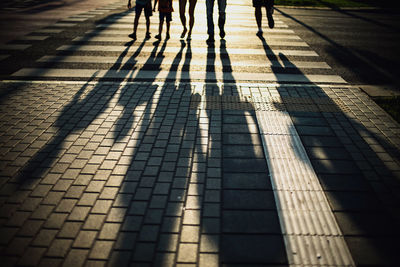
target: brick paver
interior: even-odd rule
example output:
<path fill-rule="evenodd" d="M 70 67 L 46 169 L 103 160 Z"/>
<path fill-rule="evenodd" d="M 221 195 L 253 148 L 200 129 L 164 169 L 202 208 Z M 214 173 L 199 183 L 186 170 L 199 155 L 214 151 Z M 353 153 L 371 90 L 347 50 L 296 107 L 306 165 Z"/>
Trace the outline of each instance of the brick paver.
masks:
<path fill-rule="evenodd" d="M 264 40 L 249 30 L 254 23 L 252 7 L 237 0 L 228 7 L 238 20 L 230 22 L 226 41 L 218 40 L 214 46 L 206 47 L 203 39 L 206 29 L 199 27 L 191 40 L 178 40 L 180 25 L 172 25 L 172 39 L 167 41 L 142 40 L 127 43 L 134 12 L 126 12 L 125 3 L 105 7 L 80 14 L 28 35 L 35 40 L 19 40 L 1 50 L 8 51 L 2 65 L 10 79 L 37 79 L 41 82 L 0 82 L 0 259 L 3 265 L 84 266 L 99 265 L 118 266 L 139 265 L 154 266 L 287 265 L 290 259 L 306 255 L 301 263 L 318 265 L 328 261 L 333 262 L 329 243 L 342 234 L 356 265 L 397 265 L 400 205 L 399 192 L 400 158 L 399 125 L 357 88 L 343 85 L 344 81 L 319 59 L 317 54 L 277 17 L 275 30 L 266 29 Z M 325 236 L 313 217 L 322 205 L 305 210 L 293 208 L 311 205 L 301 194 L 310 189 L 308 184 L 288 183 L 289 202 L 297 197 L 298 203 L 289 203 L 291 223 L 283 222 L 273 170 L 269 169 L 271 155 L 304 162 L 303 152 L 293 149 L 295 142 L 301 143 L 322 188 L 319 192 L 328 199 L 326 214 L 332 211 L 340 230 L 326 224 L 329 234 Z M 289 249 L 286 237 L 324 246 L 322 255 L 303 243 Z M 259 116 L 263 111 L 276 120 L 265 126 Z M 295 135 L 285 135 L 284 119 L 289 119 Z M 303 172 L 296 164 L 286 164 L 284 172 Z M 264 126 L 270 130 L 268 139 L 276 146 L 265 148 Z M 197 7 L 197 21 L 206 15 Z M 8 49 L 22 49 L 28 42 L 31 46 L 22 51 Z M 178 12 L 174 12 L 174 21 L 178 21 Z M 142 24 L 138 36 L 142 39 Z"/>
<path fill-rule="evenodd" d="M 276 91 L 281 97 L 281 104 L 262 106 L 269 109 L 289 109 L 291 117 L 315 169 L 356 263 L 389 264 L 395 259 L 395 244 L 399 234 L 397 221 L 399 212 L 398 197 L 398 125 L 360 91 L 350 87 L 285 86 L 235 85 L 219 98 L 220 105 L 209 106 L 206 100 L 193 97 L 200 86 L 200 95 L 205 96 L 207 84 L 129 83 L 116 86 L 111 83 L 66 84 L 44 83 L 1 83 L 1 89 L 8 94 L 1 101 L 1 210 L 2 256 L 8 263 L 31 264 L 57 262 L 69 265 L 100 263 L 118 265 L 123 263 L 192 264 L 208 265 L 224 263 L 286 264 L 287 259 L 264 154 L 260 142 L 252 97 L 261 96 L 266 98 Z M 224 96 L 247 95 L 251 109 L 224 107 Z M 313 107 L 316 99 L 329 97 L 335 101 L 340 99 L 342 104 L 327 112 L 325 107 Z M 122 98 L 131 115 L 127 116 L 118 99 Z M 299 104 L 296 108 L 291 104 L 295 99 Z"/>

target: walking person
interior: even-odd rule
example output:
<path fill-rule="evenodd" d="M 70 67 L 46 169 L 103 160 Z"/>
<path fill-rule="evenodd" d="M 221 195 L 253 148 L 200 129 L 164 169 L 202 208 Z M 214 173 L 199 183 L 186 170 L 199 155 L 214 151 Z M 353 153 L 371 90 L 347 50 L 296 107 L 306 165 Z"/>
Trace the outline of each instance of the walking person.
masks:
<path fill-rule="evenodd" d="M 170 33 L 169 35 L 170 29 L 170 23 L 172 20 L 172 15 L 173 9 L 172 4 L 172 0 L 155 0 L 153 10 L 155 13 L 157 2 L 159 2 L 158 10 L 159 12 L 159 33 L 154 37 L 157 39 L 161 40 L 161 37 L 164 19 L 166 20 L 167 27 L 166 34 L 166 39 L 170 39 Z"/>
<path fill-rule="evenodd" d="M 187 32 L 186 21 L 185 11 L 186 9 L 186 4 L 188 0 L 179 0 L 179 6 L 180 18 L 183 28 L 184 28 L 182 34 L 181 33 L 181 38 L 184 38 Z M 192 38 L 191 37 L 192 31 L 194 24 L 195 19 L 194 18 L 194 12 L 197 1 L 198 0 L 189 0 L 189 26 L 188 39 Z"/>
<path fill-rule="evenodd" d="M 134 26 L 133 33 L 128 36 L 135 40 L 136 40 L 136 36 L 139 19 L 142 12 L 143 9 L 144 11 L 146 22 L 146 39 L 150 39 L 150 16 L 152 16 L 152 13 L 151 0 L 136 0 Z M 131 0 L 128 0 L 128 9 L 131 9 Z"/>
<path fill-rule="evenodd" d="M 266 8 L 266 15 L 268 20 L 268 24 L 271 29 L 274 28 L 274 21 L 273 17 L 274 5 L 274 0 L 253 0 L 253 7 L 255 7 L 255 16 L 258 28 L 257 36 L 262 36 L 263 33 L 262 28 L 262 15 L 261 8 L 264 7 Z"/>
<path fill-rule="evenodd" d="M 206 0 L 207 21 L 207 28 L 208 28 L 207 32 L 209 36 L 207 40 L 207 43 L 213 43 L 214 41 L 214 23 L 213 18 L 214 0 Z M 218 2 L 218 8 L 219 14 L 218 18 L 219 34 L 222 39 L 225 37 L 225 33 L 224 28 L 226 17 L 226 0 L 217 0 Z"/>

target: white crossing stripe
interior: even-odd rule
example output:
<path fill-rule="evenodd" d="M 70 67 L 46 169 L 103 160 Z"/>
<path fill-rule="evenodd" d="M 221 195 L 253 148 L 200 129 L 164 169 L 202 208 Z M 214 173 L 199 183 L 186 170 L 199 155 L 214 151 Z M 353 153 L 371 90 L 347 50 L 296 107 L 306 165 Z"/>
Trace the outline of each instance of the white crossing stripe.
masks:
<path fill-rule="evenodd" d="M 128 29 L 122 30 L 98 29 L 94 30 L 87 31 L 85 36 L 80 38 L 88 38 L 101 35 L 110 37 L 108 35 L 115 36 L 128 36 L 133 31 Z M 283 39 L 288 40 L 301 40 L 299 36 L 291 34 L 282 34 L 276 35 L 272 34 L 266 34 L 264 38 L 267 40 Z M 239 34 L 231 33 L 233 34 L 226 35 L 224 39 L 228 42 L 229 41 L 235 42 L 239 41 L 243 41 L 243 35 Z M 205 41 L 208 37 L 207 33 L 200 34 L 202 33 L 194 33 L 190 36 L 192 40 L 200 40 Z M 254 30 L 249 30 L 249 32 L 254 32 L 254 34 L 246 37 L 246 39 L 259 42 L 260 40 L 256 35 L 256 29 L 252 29 Z M 180 33 L 171 32 L 171 39 L 180 40 Z M 142 34 L 144 37 L 144 31 L 139 31 L 138 29 L 137 35 L 139 38 Z M 154 29 L 152 32 L 155 33 Z"/>
<path fill-rule="evenodd" d="M 63 29 L 51 29 L 45 28 L 47 29 L 40 29 L 35 31 L 34 33 L 47 33 L 45 34 L 52 33 L 57 34 L 62 32 L 63 31 L 65 30 Z"/>
<path fill-rule="evenodd" d="M 124 24 L 133 25 L 134 17 L 128 17 L 130 18 L 124 17 L 122 18 L 115 18 L 104 20 L 102 24 L 104 25 L 108 24 L 109 25 L 118 23 L 118 25 Z M 255 27 L 244 26 L 243 24 L 249 24 L 250 20 L 234 20 L 236 21 L 229 22 L 229 27 L 235 26 L 236 27 L 249 28 L 253 28 L 254 30 Z M 275 29 L 280 28 L 288 28 L 289 26 L 280 21 L 275 21 Z M 255 20 L 253 19 L 251 22 L 252 22 Z M 155 23 L 156 25 L 158 24 L 156 23 Z M 179 25 L 180 24 L 176 25 L 179 26 Z"/>
<path fill-rule="evenodd" d="M 351 255 L 315 172 L 288 113 L 276 111 L 256 111 L 256 115 L 272 184 L 279 217 L 286 248 L 289 264 L 293 266 L 355 266 Z"/>
<path fill-rule="evenodd" d="M 29 44 L 1 44 L 0 46 L 0 50 L 24 50 L 32 46 Z"/>
<path fill-rule="evenodd" d="M 62 19 L 61 22 L 82 22 L 87 20 L 89 18 L 87 17 L 69 17 L 71 18 Z"/>
<path fill-rule="evenodd" d="M 111 37 L 105 36 L 94 36 L 90 37 L 78 37 L 72 40 L 78 42 L 84 41 L 101 42 L 127 42 L 132 40 L 130 37 L 126 36 L 117 36 Z M 308 44 L 303 41 L 283 41 L 276 39 L 271 39 L 273 40 L 267 42 L 269 46 L 270 45 L 274 45 L 300 47 L 308 47 Z M 179 40 L 179 38 L 178 34 L 171 36 L 171 42 L 174 40 Z M 202 40 L 206 39 L 205 35 L 202 35 L 201 41 Z M 200 41 L 200 38 L 196 39 Z M 204 45 L 204 43 L 201 44 Z"/>
<path fill-rule="evenodd" d="M 198 81 L 211 80 L 235 82 L 244 81 L 261 81 L 276 82 L 280 83 L 285 82 L 310 83 L 346 83 L 340 76 L 334 75 L 281 74 L 279 73 L 259 73 L 221 72 L 219 72 L 189 71 L 169 71 L 163 70 L 159 71 L 141 70 L 108 70 L 86 69 L 57 69 L 35 68 L 24 68 L 11 75 L 17 77 L 30 77 L 34 76 L 47 77 L 80 78 L 107 78 L 130 79 L 147 79 L 151 80 L 166 79 L 176 79 L 178 76 L 178 80 L 194 80 Z"/>
<path fill-rule="evenodd" d="M 248 59 L 239 61 L 235 61 L 229 62 L 225 59 L 218 60 L 214 62 L 209 62 L 205 59 L 201 60 L 195 59 L 191 59 L 189 63 L 189 67 L 197 66 L 221 66 L 262 67 L 273 67 L 296 68 L 303 68 L 312 69 L 316 68 L 321 69 L 330 69 L 331 67 L 324 62 L 295 61 L 280 60 L 276 61 L 265 58 L 265 61 L 261 63 L 260 60 L 252 60 Z M 117 62 L 118 58 L 117 56 L 112 57 L 108 56 L 44 56 L 37 61 L 40 62 L 46 62 L 69 63 L 90 63 L 113 64 Z M 127 64 L 145 64 L 148 60 L 148 56 L 139 56 L 135 58 L 125 57 L 118 62 L 122 65 Z M 154 64 L 162 64 L 167 66 L 174 63 L 174 60 L 171 56 L 166 58 L 156 58 L 151 62 Z M 179 65 L 188 64 L 183 61 Z"/>
<path fill-rule="evenodd" d="M 75 23 L 59 22 L 58 22 L 54 24 L 50 27 L 72 27 L 78 25 Z"/>
<path fill-rule="evenodd" d="M 120 31 L 126 29 L 130 29 L 130 31 L 133 27 L 133 24 L 100 24 L 96 25 L 97 28 L 112 29 L 118 30 Z M 268 32 L 273 34 L 286 33 L 294 33 L 294 31 L 289 29 L 266 29 L 263 31 Z M 248 32 L 248 29 L 241 27 L 234 27 L 226 26 L 225 29 L 226 32 Z M 179 25 L 171 25 L 170 28 L 172 30 L 181 30 L 183 26 Z M 155 24 L 151 24 L 150 28 L 156 30 L 158 30 L 159 25 Z M 144 29 L 147 27 L 146 26 L 142 24 L 138 24 L 138 29 Z M 206 27 L 203 27 L 203 31 L 206 30 Z"/>
<path fill-rule="evenodd" d="M 41 41 L 45 40 L 50 37 L 49 36 L 41 35 L 28 35 L 20 37 L 19 36 L 18 40 L 22 40 L 35 41 Z"/>
<path fill-rule="evenodd" d="M 275 55 L 282 54 L 288 56 L 297 56 L 312 57 L 316 57 L 319 55 L 317 53 L 311 50 L 281 50 L 269 49 L 266 51 L 263 49 L 228 48 L 223 51 L 217 48 L 197 47 L 192 47 L 191 50 L 193 54 L 202 54 L 211 53 L 219 55 L 219 54 L 254 55 L 263 55 L 268 54 Z M 135 52 L 138 47 L 132 46 L 128 48 L 124 46 L 116 46 L 94 45 L 63 45 L 56 50 L 61 51 L 72 51 L 79 52 L 77 51 L 106 52 Z M 167 46 L 163 51 L 165 53 L 178 53 L 181 48 L 179 47 L 171 47 Z M 146 46 L 142 48 L 141 52 L 154 52 L 154 47 Z"/>

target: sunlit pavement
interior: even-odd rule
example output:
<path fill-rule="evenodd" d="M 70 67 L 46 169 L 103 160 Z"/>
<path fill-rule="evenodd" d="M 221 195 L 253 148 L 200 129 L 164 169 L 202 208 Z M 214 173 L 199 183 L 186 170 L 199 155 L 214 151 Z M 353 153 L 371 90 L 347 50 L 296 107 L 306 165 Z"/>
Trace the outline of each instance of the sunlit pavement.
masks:
<path fill-rule="evenodd" d="M 205 2 L 199 1 L 196 8 L 196 21 L 191 40 L 179 39 L 182 29 L 175 1 L 170 40 L 144 39 L 144 19 L 140 23 L 137 41 L 133 41 L 127 36 L 132 30 L 133 12 L 126 12 L 125 2 L 82 13 L 30 34 L 1 48 L 0 63 L 4 79 L 0 84 L 0 182 L 0 240 L 2 265 L 69 266 L 98 265 L 125 266 L 149 265 L 158 266 L 191 265 L 211 266 L 226 265 L 290 265 L 309 266 L 396 265 L 399 233 L 399 126 L 360 89 L 349 85 L 339 76 L 275 14 L 276 28 L 269 30 L 264 19 L 264 35 L 259 39 L 251 5 L 237 0 L 228 4 L 225 41 L 219 39 L 217 25 L 214 45 L 207 45 Z M 158 13 L 152 16 L 152 37 L 158 28 Z"/>

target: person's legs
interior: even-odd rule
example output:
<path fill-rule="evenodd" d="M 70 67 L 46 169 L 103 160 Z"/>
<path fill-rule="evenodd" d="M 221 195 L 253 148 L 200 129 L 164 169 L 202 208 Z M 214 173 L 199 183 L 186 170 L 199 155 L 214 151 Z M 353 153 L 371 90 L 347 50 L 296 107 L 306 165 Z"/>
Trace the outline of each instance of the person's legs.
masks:
<path fill-rule="evenodd" d="M 159 20 L 159 31 L 157 35 L 154 37 L 157 39 L 161 39 L 162 30 L 163 26 L 164 16 L 160 11 Z"/>
<path fill-rule="evenodd" d="M 272 15 L 273 13 L 274 0 L 266 0 L 266 8 L 267 14 L 268 24 L 271 29 L 274 28 L 274 20 Z"/>
<path fill-rule="evenodd" d="M 206 4 L 207 20 L 207 32 L 209 36 L 208 40 L 206 41 L 214 41 L 214 29 L 213 14 L 214 0 L 206 0 Z"/>
<path fill-rule="evenodd" d="M 146 38 L 150 38 L 150 17 L 146 16 Z"/>
<path fill-rule="evenodd" d="M 145 9 L 146 26 L 146 38 L 150 38 L 150 16 L 152 16 L 152 12 L 151 1 L 149 1 L 147 5 L 146 5 L 144 9 Z"/>
<path fill-rule="evenodd" d="M 253 6 L 255 9 L 255 17 L 258 29 L 257 35 L 259 36 L 262 35 L 262 19 L 261 8 L 263 5 L 264 0 L 253 0 Z"/>
<path fill-rule="evenodd" d="M 185 35 L 187 31 L 186 24 L 186 19 L 185 15 L 186 5 L 187 0 L 179 0 L 179 6 L 180 18 L 183 28 L 184 28 L 182 34 L 181 33 L 181 37 L 182 39 Z"/>
<path fill-rule="evenodd" d="M 255 7 L 255 15 L 256 21 L 258 28 L 258 33 L 256 34 L 262 34 L 262 20 L 261 7 Z"/>
<path fill-rule="evenodd" d="M 136 40 L 136 36 L 138 25 L 139 20 L 143 7 L 136 5 L 135 8 L 135 15 L 134 22 L 133 33 L 128 36 L 131 37 L 131 38 Z"/>
<path fill-rule="evenodd" d="M 170 30 L 170 21 L 167 20 L 166 22 L 167 26 L 166 39 L 169 39 L 170 37 L 170 32 L 169 34 Z"/>
<path fill-rule="evenodd" d="M 197 0 L 189 0 L 189 28 L 188 37 L 190 38 L 194 24 L 195 20 L 194 15 L 194 11 L 196 6 Z"/>
<path fill-rule="evenodd" d="M 167 26 L 166 39 L 169 39 L 170 37 L 170 23 L 172 20 L 172 12 L 168 12 L 167 14 L 166 12 L 166 22 Z"/>
<path fill-rule="evenodd" d="M 226 16 L 226 11 L 225 13 L 226 7 L 226 0 L 218 0 L 219 17 L 218 24 L 220 31 L 220 37 L 223 38 L 225 37 L 224 24 L 225 24 Z"/>

